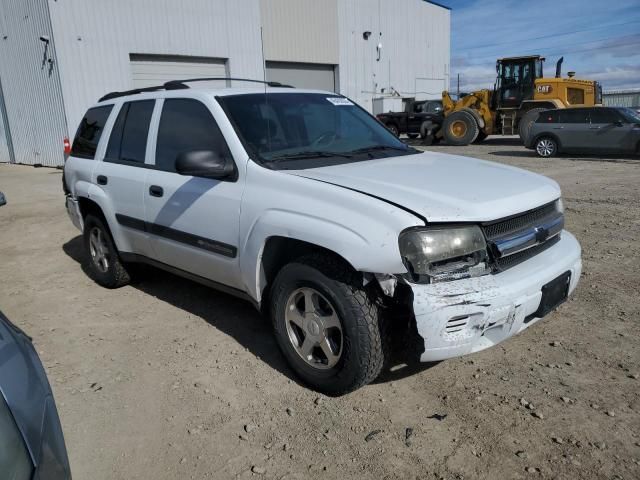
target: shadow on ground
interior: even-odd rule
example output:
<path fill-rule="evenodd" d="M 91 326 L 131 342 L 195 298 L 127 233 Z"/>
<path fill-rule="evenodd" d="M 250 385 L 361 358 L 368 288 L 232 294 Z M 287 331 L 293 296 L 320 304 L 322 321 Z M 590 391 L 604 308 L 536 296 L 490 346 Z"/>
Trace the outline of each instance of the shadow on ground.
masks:
<path fill-rule="evenodd" d="M 272 368 L 300 385 L 305 387 L 289 367 L 276 342 L 270 322 L 248 302 L 156 268 L 140 264 L 134 270 L 131 286 L 162 301 L 202 319 L 212 326 L 233 338 L 241 345 Z M 395 351 L 390 366 L 372 383 L 383 383 L 397 380 L 416 374 L 429 368 L 434 365 L 409 361 L 403 356 L 403 352 Z M 63 245 L 63 251 L 80 265 L 85 274 L 90 276 L 87 267 L 82 236 L 78 235 Z"/>

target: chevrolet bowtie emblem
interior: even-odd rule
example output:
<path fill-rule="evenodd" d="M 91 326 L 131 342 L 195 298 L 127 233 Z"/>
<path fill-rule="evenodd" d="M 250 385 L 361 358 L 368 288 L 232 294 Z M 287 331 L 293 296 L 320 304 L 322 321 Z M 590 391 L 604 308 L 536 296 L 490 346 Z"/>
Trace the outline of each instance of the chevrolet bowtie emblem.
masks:
<path fill-rule="evenodd" d="M 549 236 L 549 232 L 546 228 L 542 227 L 539 227 L 535 228 L 535 238 L 538 243 L 542 243 L 547 240 Z"/>

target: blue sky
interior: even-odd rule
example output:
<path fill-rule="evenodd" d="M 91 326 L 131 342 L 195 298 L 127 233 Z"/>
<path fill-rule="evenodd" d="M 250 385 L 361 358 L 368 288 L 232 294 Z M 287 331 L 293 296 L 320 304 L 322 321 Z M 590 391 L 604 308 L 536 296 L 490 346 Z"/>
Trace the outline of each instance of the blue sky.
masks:
<path fill-rule="evenodd" d="M 491 87 L 495 79 L 495 60 L 500 57 L 539 54 L 546 57 L 545 76 L 554 76 L 556 59 L 564 55 L 563 72 L 576 71 L 576 78 L 594 79 L 601 82 L 605 90 L 629 88 L 640 88 L 640 0 L 502 0 L 439 0 L 438 3 L 451 7 L 451 90 L 455 91 L 457 73 L 461 75 L 461 91 Z"/>

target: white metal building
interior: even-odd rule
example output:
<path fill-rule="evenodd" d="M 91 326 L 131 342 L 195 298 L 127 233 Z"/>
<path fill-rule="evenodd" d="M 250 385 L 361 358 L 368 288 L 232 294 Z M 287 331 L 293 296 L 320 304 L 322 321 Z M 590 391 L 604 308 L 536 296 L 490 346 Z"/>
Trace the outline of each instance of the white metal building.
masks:
<path fill-rule="evenodd" d="M 0 161 L 54 166 L 63 164 L 62 139 L 67 136 L 73 137 L 77 124 L 88 107 L 107 92 L 161 84 L 171 79 L 216 76 L 274 80 L 300 87 L 331 90 L 344 94 L 371 111 L 373 98 L 395 93 L 418 98 L 438 97 L 449 85 L 450 31 L 450 10 L 425 0 L 182 0 L 1 0 L 0 5 Z"/>

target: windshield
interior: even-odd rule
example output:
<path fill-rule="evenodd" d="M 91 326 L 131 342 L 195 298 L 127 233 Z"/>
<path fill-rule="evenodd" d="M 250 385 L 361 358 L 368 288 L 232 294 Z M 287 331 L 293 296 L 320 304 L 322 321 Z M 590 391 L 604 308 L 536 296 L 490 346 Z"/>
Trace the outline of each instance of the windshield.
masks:
<path fill-rule="evenodd" d="M 635 110 L 631 108 L 620 108 L 619 110 L 625 118 L 628 121 L 634 123 L 640 123 L 640 113 L 639 113 Z"/>
<path fill-rule="evenodd" d="M 260 162 L 268 165 L 296 163 L 295 168 L 305 168 L 330 164 L 418 153 L 403 143 L 367 112 L 344 97 L 330 94 L 310 93 L 288 93 L 247 94 L 217 97 L 225 109 L 249 153 Z"/>

